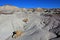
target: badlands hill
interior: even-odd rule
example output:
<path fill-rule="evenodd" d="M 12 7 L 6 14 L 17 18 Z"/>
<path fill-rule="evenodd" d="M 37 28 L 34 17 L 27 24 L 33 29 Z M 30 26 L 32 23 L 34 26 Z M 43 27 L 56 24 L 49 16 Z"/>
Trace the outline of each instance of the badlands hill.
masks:
<path fill-rule="evenodd" d="M 49 8 L 51 9 L 45 8 L 19 8 L 15 6 L 9 5 L 3 5 L 5 6 L 0 6 L 0 14 L 13 14 L 15 12 L 33 12 L 31 13 L 35 12 L 39 12 L 40 14 L 40 12 L 47 13 L 60 13 L 60 8 Z"/>
<path fill-rule="evenodd" d="M 22 37 L 23 39 L 22 40 L 40 40 L 41 39 L 41 40 L 48 40 L 49 38 L 50 40 L 60 40 L 60 8 L 51 8 L 51 9 L 47 9 L 47 8 L 19 8 L 15 6 L 12 6 L 12 5 L 4 5 L 4 6 L 0 6 L 0 40 L 20 40 L 21 38 L 20 37 L 16 39 L 13 39 L 11 36 L 12 35 L 13 31 L 15 31 L 20 28 L 19 27 L 24 26 L 25 23 L 21 21 L 26 18 L 28 19 L 28 22 L 27 22 L 28 24 L 27 24 L 27 27 L 29 28 L 27 29 L 28 30 L 25 36 Z M 37 32 L 36 32 L 36 28 L 33 27 L 34 25 L 36 25 L 38 28 L 41 28 L 39 29 L 39 33 L 37 29 Z M 51 34 L 51 36 L 49 35 L 51 31 L 51 33 L 53 33 L 53 34 Z M 30 26 L 30 24 L 33 24 Z M 33 34 L 30 36 L 30 34 Z M 30 27 L 31 29 L 29 29 Z M 28 35 L 27 37 L 26 35 Z M 37 23 L 35 24 L 35 23 Z M 32 28 L 31 27 L 32 26 Z M 16 27 L 14 28 L 14 27 Z M 41 29 L 43 29 L 41 30 Z M 21 24 L 21 25 L 20 24 Z M 32 28 L 33 28 L 33 29 Z M 29 30 L 28 29 L 29 29 Z M 38 32 L 38 33 L 37 33 Z M 48 34 L 48 35 L 47 35 Z M 50 36 L 50 37 L 49 37 Z M 51 38 L 51 39 L 50 39 Z"/>

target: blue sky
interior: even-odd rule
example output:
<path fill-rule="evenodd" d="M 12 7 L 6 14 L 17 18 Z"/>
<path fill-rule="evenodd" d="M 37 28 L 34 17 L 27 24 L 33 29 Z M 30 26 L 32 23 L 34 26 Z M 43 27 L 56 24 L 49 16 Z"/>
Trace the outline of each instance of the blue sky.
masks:
<path fill-rule="evenodd" d="M 0 6 L 3 5 L 7 4 L 11 4 L 11 5 L 23 8 L 38 8 L 36 7 L 45 8 L 60 8 L 60 0 L 0 0 Z"/>

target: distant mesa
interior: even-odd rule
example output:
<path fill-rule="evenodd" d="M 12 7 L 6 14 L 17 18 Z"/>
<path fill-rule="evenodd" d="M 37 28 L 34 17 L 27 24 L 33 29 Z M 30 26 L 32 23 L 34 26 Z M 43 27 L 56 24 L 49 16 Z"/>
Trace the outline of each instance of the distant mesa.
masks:
<path fill-rule="evenodd" d="M 0 14 L 11 14 L 15 12 L 38 12 L 51 13 L 60 13 L 60 8 L 54 8 L 50 9 L 44 8 L 19 8 L 15 6 L 8 4 L 3 5 L 5 6 L 0 6 Z"/>

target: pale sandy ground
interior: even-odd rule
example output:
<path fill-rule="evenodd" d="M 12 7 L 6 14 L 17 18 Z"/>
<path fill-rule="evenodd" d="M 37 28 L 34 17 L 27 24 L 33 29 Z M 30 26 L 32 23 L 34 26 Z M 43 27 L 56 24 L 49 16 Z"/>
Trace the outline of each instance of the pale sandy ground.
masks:
<path fill-rule="evenodd" d="M 12 33 L 15 29 L 13 29 L 13 27 L 12 27 L 12 23 L 14 21 L 18 22 L 18 20 L 16 20 L 17 18 L 16 17 L 15 14 L 12 14 L 12 15 L 4 15 L 4 14 L 2 14 L 0 15 L 0 40 L 5 40 L 6 38 L 13 34 Z M 25 16 L 22 16 L 22 15 L 18 14 L 17 15 L 19 18 L 24 17 L 25 18 Z M 24 24 L 20 21 L 20 23 Z M 25 15 L 23 14 L 23 15 Z M 19 16 L 20 16 L 20 17 Z M 15 26 L 16 26 L 16 25 Z M 22 25 L 21 26 L 22 26 Z"/>
<path fill-rule="evenodd" d="M 11 15 L 0 15 L 0 40 L 3 40 L 9 36 L 10 36 L 13 30 L 11 23 L 11 17 L 12 19 Z"/>
<path fill-rule="evenodd" d="M 12 35 L 12 32 L 17 29 L 16 28 L 14 30 L 12 26 L 13 21 L 19 22 L 18 20 L 18 18 L 16 18 L 15 14 L 12 14 L 12 15 L 4 15 L 4 14 L 0 15 L 0 40 L 4 40 L 9 37 L 9 36 Z M 17 14 L 17 17 L 19 17 L 19 19 L 25 18 L 25 16 L 23 16 L 21 14 Z M 19 25 L 16 25 L 14 24 L 15 26 L 19 26 Z M 24 24 L 20 21 L 20 23 Z M 35 19 L 33 18 L 32 20 Z M 23 15 L 24 15 L 24 14 Z M 34 17 L 34 16 L 33 16 Z M 31 17 L 30 18 L 31 18 Z M 17 20 L 16 19 L 17 19 Z M 22 26 L 22 25 L 21 26 Z"/>
<path fill-rule="evenodd" d="M 40 28 L 44 26 L 44 24 L 41 25 L 39 25 L 40 22 L 39 21 L 41 20 L 39 19 L 39 15 L 41 15 L 39 14 L 39 15 L 34 15 L 32 14 L 33 16 L 31 16 L 29 18 L 32 19 L 29 22 L 31 22 L 30 24 L 33 23 L 32 28 L 34 25 L 37 25 L 35 26 L 36 28 L 33 28 L 34 29 L 28 30 L 27 32 L 25 32 L 25 35 L 22 36 L 22 37 L 19 37 L 17 39 L 11 38 L 12 33 L 14 30 L 18 29 L 19 27 L 15 29 L 13 28 L 12 22 L 14 21 L 14 22 L 17 22 L 23 25 L 18 25 L 18 24 L 14 26 L 23 26 L 24 24 L 23 22 L 18 20 L 18 19 L 21 19 L 21 20 L 26 17 L 25 16 L 23 17 L 21 16 L 21 17 L 19 17 L 20 15 L 18 14 L 18 15 L 17 14 L 15 15 L 14 13 L 13 15 L 0 15 L 0 40 L 48 40 L 51 37 L 53 38 L 53 37 L 56 37 L 56 35 L 47 31 L 46 29 L 48 28 L 49 29 L 49 27 L 44 28 L 44 30 Z M 35 23 L 33 22 L 35 20 Z M 37 32 L 35 33 L 35 31 Z M 41 26 L 41 27 L 38 26 Z M 17 17 L 16 16 L 17 15 Z M 37 23 L 35 24 L 35 23 Z M 19 15 L 19 16 L 18 15 Z M 33 21 L 32 21 L 33 20 Z M 14 23 L 13 23 L 14 24 Z M 29 25 L 29 24 L 28 24 Z M 42 26 L 43 25 L 43 26 Z M 33 33 L 33 34 L 32 34 Z"/>

